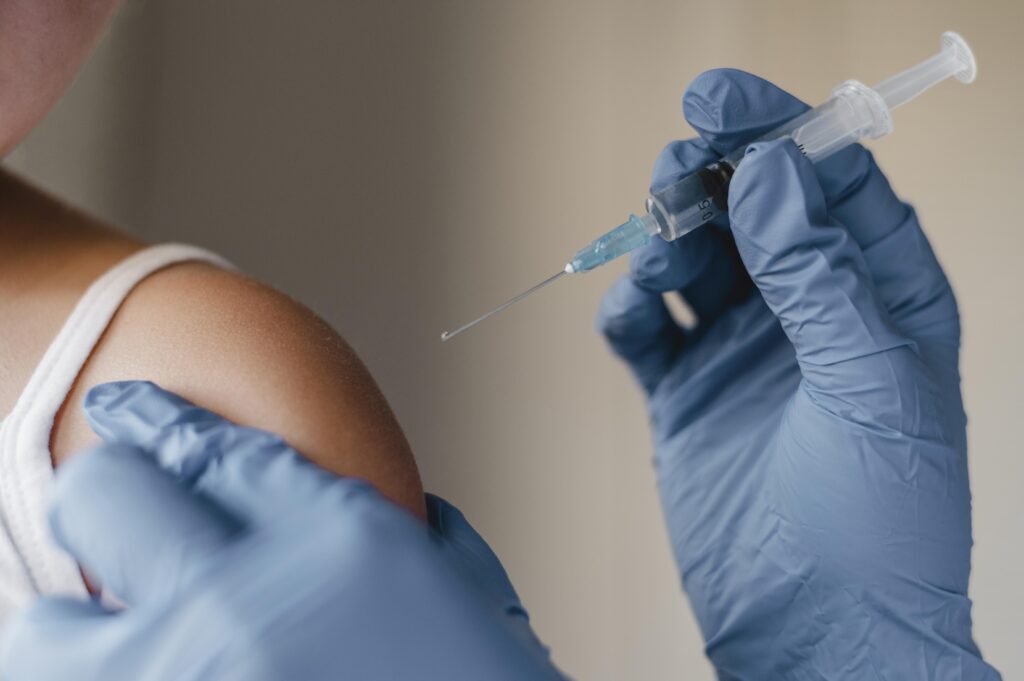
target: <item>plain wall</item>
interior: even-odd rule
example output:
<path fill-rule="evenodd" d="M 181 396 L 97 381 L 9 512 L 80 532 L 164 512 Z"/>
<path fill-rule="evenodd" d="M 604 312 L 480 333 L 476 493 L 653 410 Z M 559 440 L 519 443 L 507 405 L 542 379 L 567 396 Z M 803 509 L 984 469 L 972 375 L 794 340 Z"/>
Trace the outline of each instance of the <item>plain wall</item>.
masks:
<path fill-rule="evenodd" d="M 947 82 L 895 113 L 895 134 L 871 145 L 899 192 L 914 203 L 959 296 L 964 324 L 963 377 L 968 412 L 976 546 L 971 587 L 978 642 L 1008 679 L 1022 677 L 1024 461 L 1019 432 L 1024 366 L 1019 350 L 1024 328 L 1018 289 L 1024 230 L 1015 197 L 1024 178 L 1021 120 L 1024 4 L 1017 2 L 721 2 L 606 0 L 279 2 L 268 0 L 136 0 L 125 5 L 110 34 L 62 103 L 10 160 L 50 189 L 152 241 L 188 241 L 211 247 L 316 309 L 351 341 L 376 375 L 412 440 L 428 487 L 458 503 L 502 556 L 542 636 L 563 668 L 581 679 L 710 679 L 697 630 L 680 590 L 655 492 L 642 397 L 591 327 L 597 302 L 625 264 L 566 281 L 444 346 L 438 335 L 555 271 L 574 249 L 642 205 L 653 160 L 665 142 L 691 134 L 679 111 L 685 85 L 704 69 L 728 65 L 760 73 L 810 102 L 822 101 L 836 83 L 853 76 L 871 84 L 934 52 L 943 29 L 960 30 L 976 50 L 980 77 L 969 87 Z"/>

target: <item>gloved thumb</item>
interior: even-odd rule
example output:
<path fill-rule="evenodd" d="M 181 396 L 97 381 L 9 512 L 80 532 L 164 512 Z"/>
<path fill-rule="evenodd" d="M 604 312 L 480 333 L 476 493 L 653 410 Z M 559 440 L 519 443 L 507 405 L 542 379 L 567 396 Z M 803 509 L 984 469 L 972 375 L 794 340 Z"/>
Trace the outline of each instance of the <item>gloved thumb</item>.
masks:
<path fill-rule="evenodd" d="M 529 623 L 529 616 L 498 557 L 479 533 L 473 528 L 460 510 L 442 498 L 426 494 L 429 522 L 436 535 L 443 540 L 446 552 L 466 574 L 473 581 L 509 616 L 511 626 L 523 642 L 533 648 L 546 658 L 548 650 L 533 631 Z"/>
<path fill-rule="evenodd" d="M 864 374 L 880 366 L 878 362 L 859 361 L 912 343 L 898 332 L 877 294 L 860 249 L 846 228 L 829 218 L 824 195 L 811 165 L 790 139 L 751 144 L 732 180 L 729 192 L 730 217 L 737 248 L 747 270 L 795 348 L 804 378 L 826 391 L 863 386 Z"/>
<path fill-rule="evenodd" d="M 448 552 L 485 591 L 510 615 L 528 620 L 528 616 L 500 560 L 480 534 L 473 528 L 460 510 L 442 498 L 428 493 L 426 499 L 430 526 L 443 541 Z"/>
<path fill-rule="evenodd" d="M 157 596 L 170 597 L 187 588 L 191 576 L 205 566 L 205 558 L 230 543 L 243 528 L 241 521 L 211 500 L 190 490 L 172 474 L 160 468 L 146 452 L 130 446 L 107 444 L 80 453 L 58 469 L 49 516 L 51 530 L 57 543 L 74 557 L 102 586 L 133 607 Z"/>

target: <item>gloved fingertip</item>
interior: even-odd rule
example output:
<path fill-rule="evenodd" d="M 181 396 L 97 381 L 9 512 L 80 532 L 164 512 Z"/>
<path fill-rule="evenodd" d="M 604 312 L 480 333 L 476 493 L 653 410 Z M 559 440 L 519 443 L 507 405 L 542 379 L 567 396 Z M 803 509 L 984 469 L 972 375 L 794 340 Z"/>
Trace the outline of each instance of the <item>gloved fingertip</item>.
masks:
<path fill-rule="evenodd" d="M 98 385 L 88 392 L 83 403 L 83 408 L 87 421 L 94 432 L 107 442 L 124 442 L 157 452 L 166 446 L 194 443 L 195 438 L 181 440 L 183 429 L 191 433 L 201 431 L 209 435 L 216 425 L 225 422 L 222 418 L 149 381 L 124 381 Z"/>
<path fill-rule="evenodd" d="M 108 412 L 115 408 L 122 396 L 130 390 L 133 382 L 128 381 L 124 382 L 112 382 L 96 385 L 89 389 L 83 401 L 82 405 L 87 421 L 95 433 L 104 439 L 110 438 L 113 434 L 105 425 L 105 417 Z"/>
<path fill-rule="evenodd" d="M 91 387 L 85 397 L 83 403 L 87 410 L 105 410 L 117 404 L 118 400 L 140 392 L 148 391 L 159 388 L 151 382 L 145 381 L 126 380 L 103 383 Z"/>
<path fill-rule="evenodd" d="M 155 425 L 154 416 L 170 414 L 173 410 L 163 408 L 166 404 L 179 407 L 192 406 L 181 398 L 164 390 L 150 381 L 129 380 L 99 384 L 90 388 L 83 401 L 83 411 L 90 426 L 102 439 L 111 440 L 127 436 L 142 424 Z"/>
<path fill-rule="evenodd" d="M 732 69 L 718 68 L 702 72 L 692 81 L 684 93 L 682 100 L 682 112 L 689 125 L 700 131 L 718 131 L 721 127 L 722 120 L 721 103 L 728 98 L 727 91 L 732 83 L 734 75 Z"/>
<path fill-rule="evenodd" d="M 744 142 L 757 137 L 808 109 L 807 105 L 770 82 L 752 74 L 737 69 L 721 68 L 703 72 L 691 83 L 683 97 L 683 113 L 690 125 L 720 154 L 729 153 Z"/>

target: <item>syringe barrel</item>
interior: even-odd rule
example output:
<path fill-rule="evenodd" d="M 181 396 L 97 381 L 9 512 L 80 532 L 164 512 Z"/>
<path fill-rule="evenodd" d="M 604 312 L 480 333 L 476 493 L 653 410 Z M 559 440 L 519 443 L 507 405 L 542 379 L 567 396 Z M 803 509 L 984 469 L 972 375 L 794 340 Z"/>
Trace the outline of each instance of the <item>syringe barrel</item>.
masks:
<path fill-rule="evenodd" d="M 833 97 L 821 105 L 798 116 L 761 137 L 756 141 L 769 141 L 789 136 L 809 160 L 816 162 L 863 138 L 879 137 L 892 129 L 891 119 L 884 101 L 874 90 L 856 81 L 847 81 L 834 90 Z M 744 146 L 718 161 L 651 195 L 646 206 L 659 223 L 661 237 L 671 242 L 727 210 L 728 185 L 746 150 Z"/>
<path fill-rule="evenodd" d="M 816 163 L 860 139 L 881 137 L 892 131 L 891 109 L 904 103 L 924 90 L 951 76 L 965 83 L 973 82 L 976 72 L 976 62 L 967 43 L 957 33 L 947 32 L 941 36 L 939 52 L 931 58 L 884 81 L 875 89 L 854 80 L 846 81 L 833 90 L 833 96 L 823 104 L 807 111 L 761 137 L 757 142 L 789 137 L 809 160 Z M 647 203 L 648 210 L 658 223 L 660 236 L 671 242 L 727 211 L 728 186 L 733 173 L 745 154 L 745 145 L 716 162 L 651 195 Z"/>
<path fill-rule="evenodd" d="M 792 119 L 755 141 L 766 141 L 789 137 L 810 161 L 818 162 L 860 139 L 881 137 L 892 131 L 891 108 L 902 104 L 918 93 L 951 76 L 969 84 L 977 73 L 974 58 L 966 43 L 958 34 L 948 32 L 942 35 L 940 52 L 922 63 L 884 81 L 875 89 L 854 80 L 846 81 L 833 90 L 832 97 L 824 103 Z M 605 264 L 646 243 L 654 233 L 669 241 L 675 240 L 726 212 L 728 208 L 728 190 L 731 179 L 746 152 L 745 145 L 721 159 L 652 194 L 647 201 L 648 214 L 640 217 L 631 216 L 629 220 L 577 252 L 566 268 L 566 272 L 583 272 Z"/>

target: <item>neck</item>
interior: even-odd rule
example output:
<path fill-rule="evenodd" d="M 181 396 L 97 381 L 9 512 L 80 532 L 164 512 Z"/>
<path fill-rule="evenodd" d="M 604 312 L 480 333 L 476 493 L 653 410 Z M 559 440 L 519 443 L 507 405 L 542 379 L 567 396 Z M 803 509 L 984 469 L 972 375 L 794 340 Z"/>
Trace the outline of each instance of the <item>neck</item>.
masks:
<path fill-rule="evenodd" d="M 50 278 L 72 270 L 92 253 L 102 251 L 131 249 L 138 245 L 131 239 L 116 232 L 108 226 L 77 211 L 4 169 L 0 169 L 0 291 L 21 289 L 43 278 Z"/>
<path fill-rule="evenodd" d="M 0 168 L 0 418 L 12 407 L 42 355 L 88 286 L 105 271 L 140 248 L 141 244 L 76 211 L 6 171 Z"/>

